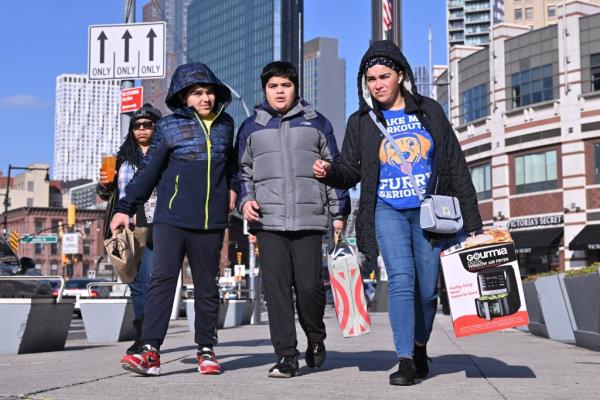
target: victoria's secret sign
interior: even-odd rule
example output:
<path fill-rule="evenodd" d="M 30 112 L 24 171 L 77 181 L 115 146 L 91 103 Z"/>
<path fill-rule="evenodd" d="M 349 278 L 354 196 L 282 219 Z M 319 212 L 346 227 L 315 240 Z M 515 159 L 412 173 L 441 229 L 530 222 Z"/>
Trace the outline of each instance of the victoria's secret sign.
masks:
<path fill-rule="evenodd" d="M 546 226 L 559 225 L 563 224 L 563 214 L 557 215 L 538 217 L 534 217 L 510 220 L 508 226 L 508 230 L 523 228 L 535 227 Z"/>

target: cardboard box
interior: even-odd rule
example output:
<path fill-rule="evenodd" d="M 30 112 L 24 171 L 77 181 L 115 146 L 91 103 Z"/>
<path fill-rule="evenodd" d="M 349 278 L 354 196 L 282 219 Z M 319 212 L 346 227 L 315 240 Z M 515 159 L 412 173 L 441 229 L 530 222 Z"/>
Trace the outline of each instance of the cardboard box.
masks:
<path fill-rule="evenodd" d="M 371 328 L 371 321 L 367 309 L 367 304 L 364 292 L 362 276 L 357 258 L 354 250 L 351 246 L 341 240 L 328 256 L 328 270 L 338 321 L 344 337 L 349 337 L 362 335 L 370 332 Z"/>
<path fill-rule="evenodd" d="M 442 252 L 441 259 L 455 334 L 459 337 L 495 331 L 528 324 L 528 317 L 517 259 L 512 240 L 508 231 L 493 228 L 485 230 L 474 238 L 469 238 L 461 243 L 451 247 Z"/>

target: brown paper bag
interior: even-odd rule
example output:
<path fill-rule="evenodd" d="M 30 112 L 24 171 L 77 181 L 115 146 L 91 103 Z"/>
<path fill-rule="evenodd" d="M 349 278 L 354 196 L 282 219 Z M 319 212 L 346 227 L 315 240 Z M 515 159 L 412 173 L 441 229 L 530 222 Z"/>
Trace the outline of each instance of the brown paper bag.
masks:
<path fill-rule="evenodd" d="M 110 239 L 106 239 L 104 242 L 109 261 L 113 266 L 116 273 L 123 283 L 130 283 L 136 278 L 141 258 L 146 242 L 146 238 L 148 229 L 144 227 L 133 227 L 133 230 L 128 227 L 126 227 Z"/>

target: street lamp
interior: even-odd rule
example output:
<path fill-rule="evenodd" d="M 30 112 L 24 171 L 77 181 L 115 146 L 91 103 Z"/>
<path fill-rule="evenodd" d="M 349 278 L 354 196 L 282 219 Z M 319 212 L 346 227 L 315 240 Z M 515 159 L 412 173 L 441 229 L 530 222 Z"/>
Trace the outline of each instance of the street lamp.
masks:
<path fill-rule="evenodd" d="M 10 163 L 8 169 L 8 174 L 6 184 L 6 189 L 4 197 L 4 206 L 3 229 L 3 235 L 5 240 L 7 237 L 7 218 L 9 202 L 10 184 L 11 174 L 12 170 L 21 170 L 32 171 L 39 170 L 46 171 L 46 174 L 44 180 L 46 182 L 50 181 L 49 172 L 49 167 L 42 167 L 44 168 L 36 167 L 24 167 L 12 166 Z"/>

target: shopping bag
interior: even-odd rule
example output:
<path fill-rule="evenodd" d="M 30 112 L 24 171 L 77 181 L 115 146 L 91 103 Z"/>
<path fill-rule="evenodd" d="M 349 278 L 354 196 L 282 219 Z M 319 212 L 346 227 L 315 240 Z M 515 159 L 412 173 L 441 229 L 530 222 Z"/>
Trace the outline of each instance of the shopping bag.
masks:
<path fill-rule="evenodd" d="M 336 237 L 334 246 L 328 255 L 328 271 L 335 304 L 335 308 L 339 324 L 344 337 L 349 337 L 362 335 L 370 332 L 371 328 L 371 321 L 367 309 L 367 304 L 364 292 L 362 277 L 356 253 L 353 247 L 346 242 L 341 236 Z"/>
<path fill-rule="evenodd" d="M 147 228 L 141 227 L 126 227 L 111 238 L 104 241 L 105 247 L 108 255 L 108 259 L 114 268 L 117 275 L 123 283 L 130 283 L 136 278 L 142 254 L 146 245 Z"/>

